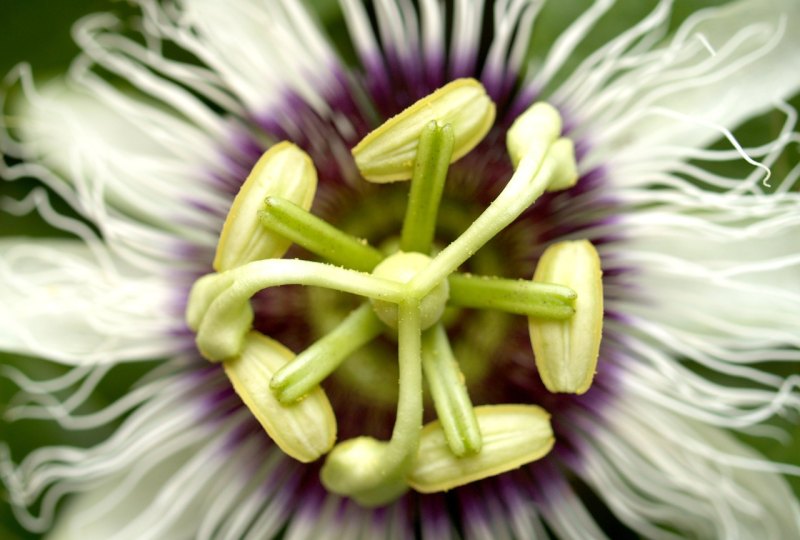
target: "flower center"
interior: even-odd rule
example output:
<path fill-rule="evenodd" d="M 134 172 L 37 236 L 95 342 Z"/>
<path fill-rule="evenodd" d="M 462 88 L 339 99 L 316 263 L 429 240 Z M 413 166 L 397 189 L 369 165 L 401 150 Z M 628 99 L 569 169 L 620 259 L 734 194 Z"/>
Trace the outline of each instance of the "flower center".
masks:
<path fill-rule="evenodd" d="M 432 259 L 424 254 L 415 252 L 398 252 L 382 261 L 373 271 L 373 275 L 405 284 L 413 280 L 421 270 L 430 265 Z M 444 312 L 449 295 L 449 286 L 447 280 L 442 280 L 420 300 L 419 305 L 421 330 L 426 330 L 432 326 L 440 320 Z M 393 329 L 398 329 L 398 305 L 384 300 L 372 299 L 371 301 L 374 312 L 387 326 Z"/>
<path fill-rule="evenodd" d="M 470 152 L 486 134 L 494 119 L 494 106 L 477 80 L 463 79 L 451 83 L 419 101 L 365 137 L 352 151 L 362 177 L 376 184 L 410 180 L 410 191 L 399 237 L 390 248 L 390 256 L 310 213 L 318 177 L 309 157 L 291 143 L 279 143 L 263 155 L 238 193 L 221 233 L 213 272 L 195 282 L 188 304 L 187 320 L 202 355 L 222 364 L 236 391 L 281 450 L 300 461 L 312 461 L 327 453 L 320 479 L 331 492 L 348 496 L 365 505 L 384 505 L 410 488 L 423 492 L 441 491 L 514 469 L 544 456 L 555 443 L 548 413 L 538 406 L 515 404 L 473 406 L 445 327 L 446 308 L 499 311 L 528 317 L 531 341 L 544 385 L 552 392 L 584 393 L 591 383 L 597 359 L 602 322 L 602 285 L 598 254 L 587 240 L 554 244 L 542 255 L 532 281 L 458 273 L 460 267 L 531 205 L 544 191 L 566 189 L 578 180 L 571 141 L 559 137 L 562 123 L 556 110 L 545 104 L 536 104 L 518 118 L 509 131 L 507 145 L 515 172 L 495 200 L 451 242 L 440 249 L 433 244 L 439 208 L 450 164 Z M 396 375 L 384 379 L 398 382 L 395 424 L 388 442 L 363 436 L 336 443 L 337 420 L 320 383 L 347 359 L 385 333 L 387 325 L 396 336 Z M 368 298 L 298 356 L 253 328 L 254 313 L 249 300 L 261 290 L 292 284 L 317 287 Z M 293 242 L 326 262 L 281 259 Z M 438 419 L 423 427 L 423 374 Z"/>

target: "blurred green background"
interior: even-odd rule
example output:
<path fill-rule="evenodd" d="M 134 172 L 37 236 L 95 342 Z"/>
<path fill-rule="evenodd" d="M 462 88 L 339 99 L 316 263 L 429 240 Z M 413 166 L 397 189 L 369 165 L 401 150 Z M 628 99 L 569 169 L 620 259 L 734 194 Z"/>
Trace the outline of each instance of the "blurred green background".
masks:
<path fill-rule="evenodd" d="M 70 37 L 71 25 L 84 14 L 100 11 L 112 11 L 123 16 L 133 15 L 138 11 L 125 2 L 112 0 L 0 0 L 0 75 L 6 74 L 21 61 L 30 63 L 38 80 L 45 80 L 64 72 L 70 61 L 79 52 Z M 109 430 L 98 430 L 78 433 L 60 430 L 51 423 L 30 421 L 10 423 L 0 421 L 0 440 L 6 441 L 11 447 L 15 461 L 31 449 L 47 444 L 63 443 L 83 446 L 92 444 L 105 438 Z M 95 410 L 114 400 L 147 366 L 137 365 L 116 367 L 99 387 L 98 391 L 82 410 Z M 589 50 L 646 12 L 654 1 L 622 0 L 600 32 L 584 45 Z M 47 226 L 37 215 L 12 216 L 0 209 L 0 236 L 58 236 L 63 234 Z M 563 10 L 548 14 L 551 24 L 538 25 L 533 50 L 542 50 L 535 45 L 552 42 L 553 35 L 590 2 L 562 2 Z M 46 362 L 0 354 L 0 363 L 21 367 L 33 378 L 47 379 L 64 372 L 63 368 Z M 800 432 L 792 447 L 781 446 L 770 440 L 751 438 L 746 439 L 776 461 L 800 463 Z M 782 118 L 778 115 L 758 119 L 736 132 L 744 141 L 764 141 L 767 133 L 774 133 L 782 124 Z M 0 491 L 0 539 L 8 540 L 39 537 L 25 531 L 18 525 L 5 501 L 5 494 Z M 334 36 L 343 36 L 343 23 L 339 18 L 335 0 L 316 0 L 312 2 Z M 0 183 L 0 195 L 19 199 L 37 184 L 34 179 Z M 699 6 L 724 3 L 724 0 L 700 2 L 686 0 L 677 3 L 673 25 Z M 14 389 L 6 379 L 0 377 L 0 414 L 13 395 Z M 785 168 L 798 161 L 798 152 L 792 149 L 776 167 Z M 786 365 L 771 366 L 773 371 L 787 375 L 797 370 Z M 776 421 L 777 425 L 797 432 L 797 427 L 788 421 Z M 800 480 L 791 479 L 794 489 L 800 494 Z M 59 211 L 69 212 L 64 204 L 56 204 Z M 800 97 L 792 100 L 794 107 L 800 106 Z"/>

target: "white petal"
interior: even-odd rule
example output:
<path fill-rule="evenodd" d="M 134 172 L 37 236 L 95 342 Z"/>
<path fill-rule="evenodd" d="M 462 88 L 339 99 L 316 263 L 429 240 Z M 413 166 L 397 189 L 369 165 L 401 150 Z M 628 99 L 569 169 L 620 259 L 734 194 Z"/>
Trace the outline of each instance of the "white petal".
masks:
<path fill-rule="evenodd" d="M 614 0 L 595 0 L 589 8 L 582 11 L 560 35 L 550 47 L 541 67 L 528 87 L 537 91 L 549 83 L 553 77 L 563 66 L 567 58 L 571 56 L 577 47 L 590 31 L 614 4 Z"/>
<path fill-rule="evenodd" d="M 113 369 L 112 364 L 81 364 L 54 378 L 44 379 L 28 377 L 24 371 L 37 372 L 39 363 L 45 364 L 48 360 L 29 359 L 18 369 L 8 365 L 0 367 L 0 373 L 21 390 L 10 400 L 3 419 L 9 422 L 24 419 L 32 419 L 54 421 L 65 430 L 84 430 L 99 429 L 109 425 L 161 392 L 171 383 L 167 375 L 186 364 L 186 357 L 177 357 L 173 360 L 161 363 L 136 382 L 132 382 L 129 391 L 107 406 L 98 410 L 85 411 L 91 406 L 98 387 Z"/>
<path fill-rule="evenodd" d="M 622 521 L 646 537 L 681 538 L 685 536 L 715 538 L 785 538 L 800 535 L 800 510 L 786 483 L 779 475 L 782 466 L 765 460 L 721 430 L 682 418 L 666 411 L 646 399 L 626 392 L 613 400 L 605 415 L 607 428 L 600 428 L 594 419 L 580 423 L 586 431 L 584 459 L 578 470 Z"/>
<path fill-rule="evenodd" d="M 91 247 L 79 242 L 66 240 L 22 240 L 4 239 L 0 244 L 0 324 L 0 349 L 72 364 L 113 362 L 135 359 L 159 358 L 187 347 L 188 341 L 177 336 L 184 328 L 179 287 L 165 276 L 145 276 L 110 255 L 99 244 Z"/>
<path fill-rule="evenodd" d="M 149 382 L 137 388 L 149 388 L 147 399 L 106 441 L 87 449 L 64 446 L 38 448 L 17 465 L 12 463 L 6 445 L 0 445 L 0 478 L 11 495 L 11 504 L 18 521 L 33 532 L 49 531 L 48 538 L 60 539 L 200 539 L 221 538 L 230 540 L 272 538 L 285 530 L 285 538 L 354 537 L 408 537 L 407 509 L 403 501 L 378 513 L 326 493 L 316 480 L 316 472 L 286 457 L 266 436 L 232 390 L 221 368 L 198 369 L 176 361 L 170 369 L 156 368 L 144 378 Z M 116 403 L 97 413 L 113 420 Z M 59 504 L 67 494 L 73 496 L 62 508 Z M 119 402 L 136 394 L 136 388 Z"/>
<path fill-rule="evenodd" d="M 285 459 L 278 451 L 266 451 L 260 439 L 254 436 L 236 445 L 232 440 L 235 430 L 242 427 L 243 413 L 236 422 L 233 418 L 216 428 L 210 423 L 206 426 L 205 437 L 165 458 L 157 454 L 169 452 L 172 441 L 167 441 L 155 454 L 143 455 L 131 467 L 112 476 L 78 496 L 65 510 L 50 536 L 57 539 L 104 538 L 156 539 L 210 537 L 225 520 L 239 513 L 243 502 L 252 497 L 267 506 L 260 509 L 266 515 L 275 514 L 286 519 L 284 503 L 272 499 L 273 494 L 265 491 L 261 483 L 269 480 L 269 476 L 281 476 L 280 468 L 288 466 Z M 156 464 L 145 464 L 146 459 L 155 460 Z"/>
<path fill-rule="evenodd" d="M 726 208 L 742 215 L 745 207 L 750 206 L 746 199 L 736 199 L 737 196 L 762 195 L 771 187 L 775 197 L 771 203 L 785 204 L 800 177 L 800 164 L 796 165 L 781 178 L 772 168 L 782 159 L 784 164 L 791 164 L 791 148 L 799 140 L 796 132 L 798 116 L 796 109 L 785 103 L 778 103 L 775 111 L 768 113 L 770 121 L 774 123 L 778 112 L 784 115 L 783 125 L 777 133 L 762 137 L 758 146 L 743 147 L 732 132 L 724 126 L 715 126 L 721 136 L 727 139 L 721 147 L 703 149 L 679 144 L 654 146 L 635 154 L 617 154 L 608 156 L 607 178 L 617 187 L 626 189 L 617 192 L 622 200 L 636 205 L 658 203 L 677 208 L 685 201 L 718 209 Z M 720 172 L 724 170 L 735 171 L 730 177 Z M 667 188 L 671 191 L 646 189 L 653 187 Z M 763 200 L 758 205 L 769 205 L 771 201 Z M 723 168 L 718 163 L 733 162 Z M 725 196 L 718 196 L 718 191 L 725 191 Z M 784 166 L 776 170 L 783 173 Z"/>
<path fill-rule="evenodd" d="M 542 517 L 550 528 L 555 531 L 559 538 L 589 538 L 597 540 L 603 540 L 607 538 L 582 500 L 562 477 L 563 473 L 556 471 L 552 475 L 547 476 L 543 486 L 535 488 L 538 495 Z"/>
<path fill-rule="evenodd" d="M 461 497 L 461 507 L 463 519 L 464 536 L 466 540 L 512 540 L 510 524 L 500 502 L 500 498 L 488 488 L 484 491 L 484 498 L 471 497 L 467 495 Z"/>
<path fill-rule="evenodd" d="M 27 98 L 19 104 L 20 127 L 17 134 L 21 140 L 11 150 L 27 162 L 15 167 L 24 170 L 33 162 L 46 166 L 50 171 L 34 173 L 57 190 L 82 214 L 97 225 L 119 253 L 130 252 L 125 257 L 168 260 L 174 265 L 174 252 L 182 245 L 212 245 L 231 197 L 220 185 L 214 185 L 213 175 L 224 163 L 220 147 L 209 134 L 174 115 L 125 95 L 94 78 L 91 90 L 52 84 L 38 92 L 23 74 L 22 82 Z"/>
<path fill-rule="evenodd" d="M 793 0 L 742 0 L 720 8 L 700 11 L 685 22 L 666 48 L 642 52 L 633 49 L 628 54 L 608 59 L 612 66 L 601 80 L 605 83 L 593 93 L 580 98 L 565 96 L 564 105 L 574 110 L 580 125 L 578 132 L 590 137 L 595 146 L 587 160 L 588 165 L 598 159 L 647 158 L 646 149 L 654 149 L 663 144 L 673 144 L 688 147 L 703 147 L 721 135 L 721 127 L 732 128 L 748 118 L 775 106 L 776 101 L 792 95 L 800 86 L 800 5 Z M 593 70 L 578 70 L 577 76 L 583 78 L 583 86 L 592 86 Z M 578 79 L 567 83 L 574 88 L 582 86 Z"/>
<path fill-rule="evenodd" d="M 505 90 L 502 86 L 517 76 L 521 71 L 525 61 L 532 33 L 532 28 L 537 17 L 545 2 L 530 1 L 524 2 L 508 2 L 494 2 L 492 40 L 486 55 L 486 61 L 481 78 L 485 83 L 491 95 L 498 97 Z"/>
<path fill-rule="evenodd" d="M 4 451 L 0 457 L 0 470 L 3 480 L 13 493 L 13 507 L 22 524 L 39 532 L 50 528 L 55 507 L 65 494 L 76 493 L 75 497 L 64 508 L 50 533 L 50 538 L 210 538 L 218 529 L 240 534 L 257 519 L 261 520 L 259 533 L 271 538 L 289 518 L 289 501 L 293 499 L 291 476 L 297 468 L 279 452 L 255 426 L 248 412 L 228 388 L 228 383 L 220 369 L 195 373 L 181 372 L 163 376 L 158 392 L 128 418 L 112 437 L 93 448 L 47 447 L 36 450 L 15 468 Z M 41 499 L 37 514 L 26 508 Z"/>
<path fill-rule="evenodd" d="M 763 422 L 789 411 L 800 411 L 799 376 L 780 377 L 759 366 L 767 362 L 800 362 L 798 330 L 800 323 L 800 198 L 791 194 L 751 197 L 726 194 L 630 190 L 626 197 L 647 205 L 620 218 L 613 228 L 627 237 L 624 242 L 607 244 L 605 255 L 616 267 L 632 269 L 607 305 L 610 311 L 625 314 L 625 322 L 609 321 L 609 329 L 627 335 L 623 350 L 637 359 L 624 366 L 634 390 L 670 410 L 712 425 L 755 432 L 764 430 Z M 673 358 L 681 358 L 722 376 L 726 385 L 703 377 Z"/>
<path fill-rule="evenodd" d="M 527 0 L 507 0 L 491 3 L 493 25 L 485 63 L 478 61 L 483 30 L 489 23 L 484 17 L 487 11 L 485 0 L 461 0 L 454 2 L 449 15 L 444 5 L 434 0 L 423 0 L 417 10 L 410 0 L 382 0 L 375 3 L 375 29 L 372 24 L 364 0 L 341 0 L 342 8 L 355 48 L 367 70 L 367 75 L 381 93 L 392 95 L 398 79 L 404 79 L 412 98 L 421 98 L 422 89 L 434 90 L 427 85 L 442 85 L 446 80 L 475 76 L 482 64 L 480 78 L 494 99 L 506 98 L 508 82 L 521 71 L 530 40 L 533 24 L 544 2 Z M 445 32 L 445 18 L 452 20 L 452 31 Z M 446 43 L 445 34 L 451 33 L 450 43 Z"/>
<path fill-rule="evenodd" d="M 769 358 L 764 351 L 732 351 L 723 349 L 716 345 L 697 345 L 683 335 L 637 318 L 629 318 L 626 325 L 631 334 L 625 338 L 625 347 L 616 353 L 627 360 L 624 367 L 627 376 L 618 385 L 666 409 L 707 424 L 752 433 L 773 434 L 771 428 L 761 424 L 780 415 L 795 414 L 800 408 L 800 397 L 796 392 L 800 377 L 794 376 L 784 378 L 749 365 L 746 361 L 757 362 Z M 706 370 L 719 373 L 722 380 L 716 382 L 696 373 L 690 361 Z M 609 331 L 617 333 L 624 331 L 619 323 L 609 321 Z M 793 361 L 797 361 L 797 351 L 791 351 L 794 355 Z"/>
<path fill-rule="evenodd" d="M 299 3 L 289 0 L 266 2 L 254 0 L 239 0 L 222 3 L 211 0 L 182 0 L 180 10 L 164 8 L 149 0 L 138 0 L 146 9 L 146 13 L 154 28 L 163 36 L 174 41 L 194 54 L 219 75 L 226 85 L 246 106 L 251 113 L 259 114 L 269 110 L 283 99 L 287 91 L 298 93 L 319 112 L 327 111 L 328 107 L 321 95 L 328 89 L 325 85 L 331 84 L 331 74 L 338 65 L 333 49 L 320 31 L 316 22 Z"/>
<path fill-rule="evenodd" d="M 108 477 L 125 474 L 143 454 L 150 453 L 149 460 L 138 472 L 143 475 L 149 466 L 157 467 L 163 461 L 209 437 L 210 428 L 197 421 L 209 412 L 198 405 L 197 396 L 219 389 L 220 377 L 215 381 L 207 376 L 191 378 L 185 374 L 165 374 L 166 384 L 150 397 L 149 401 L 132 414 L 113 436 L 93 448 L 85 449 L 63 446 L 42 447 L 32 452 L 17 466 L 12 463 L 4 446 L 0 462 L 3 482 L 9 489 L 14 510 L 23 525 L 32 530 L 42 531 L 50 528 L 56 506 L 66 494 L 87 489 Z M 138 483 L 137 471 L 132 470 L 129 479 L 118 487 L 123 491 Z M 28 507 L 41 498 L 41 503 L 34 514 Z M 108 504 L 113 506 L 115 498 L 109 497 Z M 191 426 L 188 430 L 177 426 Z"/>
<path fill-rule="evenodd" d="M 627 283 L 632 287 L 627 301 L 623 299 L 615 308 L 712 343 L 724 344 L 729 348 L 753 350 L 792 344 L 800 345 L 797 329 L 800 324 L 800 198 L 795 195 L 759 197 L 730 197 L 708 194 L 700 198 L 672 193 L 666 203 L 620 216 L 619 231 L 627 231 L 625 242 L 608 250 L 618 265 L 636 268 Z M 770 355 L 765 352 L 763 360 L 771 360 Z M 658 203 L 658 195 L 650 198 Z"/>
<path fill-rule="evenodd" d="M 117 536 L 118 532 L 135 516 L 147 509 L 151 501 L 155 498 L 163 484 L 163 479 L 179 468 L 181 464 L 189 460 L 195 448 L 183 450 L 154 466 L 134 482 L 130 481 L 127 493 L 121 497 L 119 503 L 110 508 L 106 502 L 119 491 L 119 486 L 126 484 L 126 474 L 113 475 L 89 491 L 78 495 L 65 506 L 55 526 L 46 537 L 51 540 L 70 540 L 112 538 L 113 537 L 128 538 L 133 536 Z M 170 538 L 191 538 L 192 528 L 187 523 L 160 529 Z M 146 532 L 143 528 L 140 533 Z M 167 511 L 168 507 L 161 509 Z"/>

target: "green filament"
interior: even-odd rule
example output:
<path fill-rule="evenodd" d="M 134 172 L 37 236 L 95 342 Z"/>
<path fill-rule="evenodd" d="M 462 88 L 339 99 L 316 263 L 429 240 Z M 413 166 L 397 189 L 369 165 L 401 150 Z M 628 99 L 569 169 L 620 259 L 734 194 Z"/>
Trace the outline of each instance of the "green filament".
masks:
<path fill-rule="evenodd" d="M 408 205 L 403 225 L 401 240 L 401 250 L 407 252 L 418 252 L 426 254 L 430 252 L 435 230 L 437 214 L 454 146 L 454 137 L 452 125 L 441 125 L 433 121 L 425 126 L 420 137 L 411 185 Z"/>

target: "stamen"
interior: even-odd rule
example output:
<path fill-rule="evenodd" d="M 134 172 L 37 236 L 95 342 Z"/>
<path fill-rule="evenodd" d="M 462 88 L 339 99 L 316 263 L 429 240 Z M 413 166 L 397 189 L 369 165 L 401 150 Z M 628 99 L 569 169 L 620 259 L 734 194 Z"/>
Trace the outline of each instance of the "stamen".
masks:
<path fill-rule="evenodd" d="M 268 434 L 286 454 L 302 462 L 314 461 L 330 450 L 336 439 L 336 419 L 325 392 L 318 386 L 308 389 L 308 396 L 303 402 L 289 406 L 281 404 L 272 394 L 261 389 L 261 380 L 269 378 L 295 356 L 278 342 L 250 329 L 253 321 L 253 311 L 247 300 L 226 311 L 225 294 L 237 289 L 236 270 L 211 275 L 199 279 L 193 287 L 187 308 L 187 322 L 197 333 L 196 343 L 202 354 L 211 360 L 222 360 L 225 372 L 237 394 Z M 277 144 L 262 156 L 241 188 L 226 219 L 218 244 L 214 265 L 216 270 L 241 269 L 244 264 L 262 257 L 281 257 L 289 247 L 288 241 L 259 227 L 256 213 L 258 201 L 269 195 L 280 194 L 310 209 L 316 187 L 316 171 L 308 156 L 292 144 Z M 221 306 L 225 319 L 214 318 L 214 310 Z"/>
<path fill-rule="evenodd" d="M 221 310 L 220 299 L 233 287 L 234 281 L 226 274 L 210 274 L 195 283 L 190 294 L 187 309 L 187 320 L 191 329 L 196 332 L 196 345 L 202 356 L 214 363 L 237 357 L 242 349 L 245 336 L 252 326 L 254 315 L 252 308 L 247 300 L 231 309 L 223 310 L 221 315 L 214 315 Z M 215 294 L 212 298 L 211 293 Z"/>
<path fill-rule="evenodd" d="M 262 225 L 310 251 L 333 264 L 361 271 L 370 272 L 384 259 L 383 254 L 362 240 L 343 232 L 288 200 L 278 197 L 267 197 L 264 208 L 259 214 Z"/>
<path fill-rule="evenodd" d="M 575 312 L 572 306 L 576 295 L 571 289 L 562 286 L 519 280 L 507 280 L 499 278 L 452 273 L 448 279 L 450 289 L 449 306 L 483 309 L 493 309 L 511 313 L 551 319 L 567 319 Z M 263 225 L 280 234 L 336 265 L 363 271 L 370 271 L 384 259 L 381 252 L 355 237 L 347 234 L 294 204 L 278 197 L 268 197 L 264 209 L 260 214 Z M 417 195 L 420 203 L 426 210 L 415 210 L 415 215 L 428 212 L 427 225 L 418 228 L 429 228 L 432 235 L 438 208 L 421 195 Z M 411 196 L 404 226 L 409 222 L 410 209 L 415 206 L 414 197 L 414 187 L 416 180 L 412 180 Z M 427 251 L 421 242 L 419 248 L 411 251 Z"/>
<path fill-rule="evenodd" d="M 569 148 L 558 148 L 565 159 L 558 161 L 562 169 L 554 177 L 545 190 L 549 192 L 563 190 L 573 186 L 577 182 L 578 176 L 571 140 L 565 139 L 558 139 L 562 129 L 562 121 L 558 110 L 544 102 L 536 102 L 516 119 L 507 133 L 506 140 L 507 147 L 513 166 L 517 168 L 521 160 L 529 154 L 536 163 L 542 160 L 550 147 L 556 143 L 563 145 L 569 144 Z"/>
<path fill-rule="evenodd" d="M 257 213 L 266 195 L 280 196 L 295 203 L 306 209 L 310 208 L 316 190 L 317 174 L 309 156 L 293 144 L 285 142 L 273 146 L 259 160 L 240 189 L 227 216 L 219 240 L 213 266 L 216 271 L 228 270 L 249 262 L 262 259 L 282 257 L 290 245 L 288 240 L 264 230 L 258 223 Z"/>
<path fill-rule="evenodd" d="M 294 358 L 293 353 L 275 341 L 253 331 L 246 336 L 241 355 L 234 359 L 224 362 L 225 371 L 235 390 L 268 434 L 285 453 L 302 462 L 314 461 L 330 450 L 336 440 L 336 420 L 329 401 L 320 387 L 313 389 L 302 402 L 288 406 L 281 404 L 269 391 L 264 391 L 263 383 Z"/>
<path fill-rule="evenodd" d="M 475 412 L 480 430 L 483 435 L 483 449 L 475 455 L 457 458 L 449 449 L 445 433 L 439 420 L 424 426 L 420 439 L 418 455 L 408 477 L 409 486 L 422 493 L 430 493 L 448 490 L 478 480 L 513 470 L 542 457 L 550 451 L 555 441 L 549 419 L 550 415 L 540 407 L 528 405 L 475 406 Z"/>
<path fill-rule="evenodd" d="M 228 277 L 223 278 L 220 274 L 212 273 L 199 278 L 193 285 L 188 298 L 186 314 L 187 325 L 192 331 L 197 332 L 207 312 L 211 305 L 219 296 L 225 290 L 232 284 L 232 280 Z"/>
<path fill-rule="evenodd" d="M 381 183 L 412 179 L 420 134 L 431 121 L 452 125 L 455 141 L 450 162 L 458 160 L 469 152 L 484 138 L 494 121 L 495 107 L 482 85 L 474 79 L 457 79 L 418 101 L 371 132 L 351 152 L 363 177 L 368 181 Z"/>
<path fill-rule="evenodd" d="M 236 357 L 240 352 L 243 338 L 253 320 L 244 315 L 252 311 L 248 300 L 261 290 L 271 287 L 289 284 L 319 286 L 390 302 L 399 302 L 406 297 L 404 288 L 396 282 L 326 264 L 299 260 L 270 259 L 252 262 L 216 276 L 215 279 L 230 280 L 231 285 L 214 300 L 202 316 L 196 331 L 196 344 L 205 357 L 213 361 Z M 199 311 L 191 302 L 200 295 L 190 294 L 190 303 L 186 311 L 193 314 Z M 197 281 L 204 285 L 208 282 Z"/>
<path fill-rule="evenodd" d="M 574 312 L 573 304 L 577 295 L 574 290 L 561 285 L 462 274 L 452 274 L 448 279 L 450 287 L 449 305 L 481 309 L 492 309 L 511 313 L 557 320 L 570 318 Z"/>
<path fill-rule="evenodd" d="M 506 135 L 506 142 L 508 153 L 514 167 L 518 167 L 521 160 L 530 152 L 539 152 L 541 157 L 539 159 L 543 158 L 546 151 L 560 135 L 562 128 L 562 122 L 559 112 L 549 104 L 542 102 L 537 102 L 530 107 L 517 118 L 509 129 Z"/>
<path fill-rule="evenodd" d="M 406 477 L 417 452 L 422 422 L 422 406 L 421 341 L 420 311 L 418 301 L 411 300 L 399 303 L 398 329 L 400 381 L 398 406 L 395 426 L 389 443 L 383 443 L 369 437 L 361 437 L 338 444 L 329 454 L 321 471 L 321 479 L 326 488 L 334 493 L 349 496 L 364 506 L 378 506 L 393 500 L 408 489 Z"/>
<path fill-rule="evenodd" d="M 464 381 L 464 377 L 459 368 L 450 346 L 446 332 L 440 323 L 422 334 L 422 367 L 441 424 L 450 450 L 457 458 L 480 453 L 482 445 L 482 437 Z"/>
<path fill-rule="evenodd" d="M 408 203 L 401 236 L 401 250 L 407 252 L 417 252 L 426 254 L 430 251 L 434 235 L 439 205 L 453 151 L 454 137 L 452 125 L 440 125 L 436 122 L 430 122 L 423 130 L 420 136 Z"/>
<path fill-rule="evenodd" d="M 440 491 L 510 470 L 546 455 L 554 441 L 548 414 L 539 407 L 522 405 L 473 407 L 441 319 L 447 305 L 528 315 L 537 365 L 548 390 L 582 392 L 590 386 L 595 366 L 602 322 L 602 291 L 598 255 L 587 241 L 575 253 L 558 244 L 545 252 L 535 273 L 535 282 L 456 274 L 455 270 L 521 214 L 545 191 L 572 187 L 578 177 L 572 142 L 559 137 L 562 123 L 557 109 L 540 103 L 525 112 L 509 130 L 507 142 L 515 172 L 501 193 L 466 231 L 432 259 L 430 254 L 436 229 L 438 210 L 449 165 L 476 146 L 494 121 L 494 105 L 479 82 L 465 79 L 450 83 L 388 121 L 364 138 L 352 151 L 363 177 L 378 183 L 413 178 L 398 251 L 389 256 L 309 213 L 317 178 L 309 157 L 288 143 L 276 145 L 260 159 L 235 200 L 220 237 L 214 272 L 197 280 L 191 292 L 186 316 L 200 352 L 211 361 L 221 361 L 236 391 L 267 432 L 288 455 L 305 462 L 319 458 L 335 443 L 336 421 L 320 383 L 345 360 L 388 328 L 397 329 L 399 386 L 395 425 L 389 442 L 361 436 L 341 443 L 332 448 L 320 473 L 325 488 L 369 507 L 389 503 L 412 486 L 420 492 Z M 322 287 L 370 298 L 335 327 L 296 357 L 284 347 L 252 329 L 254 316 L 249 300 L 262 289 L 289 284 Z M 280 259 L 293 241 L 332 264 Z M 423 370 L 439 420 L 423 428 L 422 382 Z"/>
<path fill-rule="evenodd" d="M 429 266 L 420 272 L 409 285 L 410 292 L 420 297 L 425 295 L 439 282 L 454 271 L 499 232 L 512 222 L 539 197 L 553 181 L 560 181 L 562 172 L 574 168 L 574 155 L 571 143 L 564 139 L 559 139 L 551 147 L 542 161 L 536 161 L 538 152 L 529 152 L 523 159 L 509 182 L 500 194 L 466 231 L 437 255 Z"/>
<path fill-rule="evenodd" d="M 543 382 L 549 391 L 582 394 L 590 387 L 596 368 L 602 332 L 603 312 L 603 302 L 602 273 L 599 256 L 589 241 L 583 241 L 556 243 L 547 249 L 538 263 L 534 277 L 535 281 L 557 281 L 574 288 L 578 296 L 575 305 L 576 314 L 570 319 L 563 321 L 549 321 L 529 318 L 529 329 L 537 367 Z"/>
<path fill-rule="evenodd" d="M 333 330 L 312 345 L 274 375 L 270 382 L 270 387 L 280 402 L 287 404 L 304 398 L 310 390 L 321 382 L 337 368 L 350 355 L 380 334 L 385 327 L 375 314 L 370 303 L 365 303 L 353 312 Z"/>

